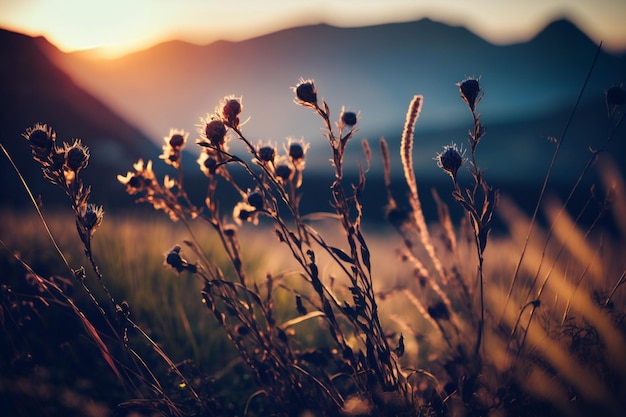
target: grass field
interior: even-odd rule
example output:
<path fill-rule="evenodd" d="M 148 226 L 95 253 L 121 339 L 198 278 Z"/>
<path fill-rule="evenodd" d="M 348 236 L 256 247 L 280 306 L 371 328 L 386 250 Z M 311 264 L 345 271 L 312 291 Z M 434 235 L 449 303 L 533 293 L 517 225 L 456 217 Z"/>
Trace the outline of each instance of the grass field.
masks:
<path fill-rule="evenodd" d="M 121 187 L 156 210 L 102 215 L 101 208 L 91 204 L 80 175 L 91 155 L 79 144 L 58 146 L 49 128 L 38 125 L 25 134 L 47 177 L 69 195 L 68 210 L 37 213 L 36 206 L 19 211 L 4 209 L 0 226 L 1 318 L 0 406 L 11 415 L 184 415 L 419 416 L 619 415 L 626 405 L 626 300 L 623 285 L 626 280 L 626 186 L 607 156 L 609 140 L 593 154 L 580 179 L 597 166 L 603 179 L 580 207 L 544 196 L 536 214 L 521 212 L 507 196 L 507 190 L 493 190 L 475 158 L 484 132 L 476 107 L 483 93 L 477 80 L 469 79 L 459 84 L 462 99 L 467 103 L 474 120 L 466 149 L 450 144 L 434 158 L 452 183 L 437 194 L 451 194 L 464 213 L 455 219 L 441 202 L 438 218 L 424 218 L 412 165 L 412 133 L 424 98 L 416 96 L 409 108 L 400 153 L 408 194 L 406 207 L 393 195 L 389 163 L 385 169 L 388 226 L 363 223 L 361 197 L 367 190 L 363 172 L 352 185 L 343 181 L 343 152 L 359 116 L 344 110 L 335 125 L 311 80 L 302 80 L 295 89 L 296 102 L 321 117 L 331 149 L 335 180 L 330 186 L 332 199 L 328 214 L 300 213 L 298 203 L 307 145 L 290 139 L 282 156 L 272 143 L 251 144 L 241 132 L 239 99 L 228 96 L 205 122 L 199 166 L 207 177 L 207 200 L 192 203 L 185 191 L 179 155 L 187 140 L 187 133 L 173 130 L 166 138 L 162 158 L 176 173 L 160 182 L 148 163 L 135 164 L 135 171 L 118 177 Z M 218 207 L 220 187 L 232 186 L 243 198 L 228 214 Z M 228 151 L 228 140 L 242 140 L 248 147 L 252 164 Z M 236 164 L 250 175 L 251 189 L 238 185 L 227 169 Z M 612 102 L 607 93 L 609 117 L 615 117 L 615 136 L 623 118 L 623 102 Z M 494 234 L 491 229 L 495 220 L 506 226 Z M 390 152 L 383 140 L 380 145 L 383 158 Z M 363 144 L 366 159 L 372 154 L 368 144 Z"/>

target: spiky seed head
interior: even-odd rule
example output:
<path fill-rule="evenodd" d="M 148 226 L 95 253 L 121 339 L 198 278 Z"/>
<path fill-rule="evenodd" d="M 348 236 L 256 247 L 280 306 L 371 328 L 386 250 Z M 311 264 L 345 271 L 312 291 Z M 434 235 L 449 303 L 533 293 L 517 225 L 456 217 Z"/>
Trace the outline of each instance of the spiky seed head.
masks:
<path fill-rule="evenodd" d="M 34 127 L 27 129 L 23 136 L 29 141 L 31 145 L 38 148 L 47 150 L 51 150 L 55 142 L 56 136 L 53 130 L 44 124 L 36 124 Z"/>
<path fill-rule="evenodd" d="M 357 114 L 353 112 L 349 111 L 342 111 L 340 118 L 341 122 L 343 125 L 351 127 L 357 124 L 358 118 Z"/>
<path fill-rule="evenodd" d="M 290 158 L 294 160 L 299 160 L 303 158 L 304 158 L 305 152 L 304 148 L 301 143 L 297 142 L 292 142 L 289 146 L 288 153 Z"/>
<path fill-rule="evenodd" d="M 291 166 L 287 164 L 281 164 L 276 167 L 275 173 L 277 177 L 283 181 L 286 181 L 290 179 L 292 174 L 293 174 L 293 170 Z"/>
<path fill-rule="evenodd" d="M 237 128 L 239 124 L 239 117 L 238 117 L 242 110 L 242 105 L 240 99 L 232 97 L 228 97 L 224 99 L 222 107 L 222 116 L 232 127 Z"/>
<path fill-rule="evenodd" d="M 461 96 L 468 105 L 473 112 L 476 106 L 480 100 L 481 88 L 480 84 L 478 80 L 473 78 L 469 78 L 458 84 L 461 94 Z"/>
<path fill-rule="evenodd" d="M 92 235 L 101 224 L 103 220 L 104 211 L 101 206 L 97 206 L 93 204 L 88 204 L 85 209 L 83 214 L 81 216 L 81 221 L 83 225 Z"/>
<path fill-rule="evenodd" d="M 89 158 L 89 152 L 87 148 L 81 144 L 80 140 L 76 140 L 74 144 L 66 150 L 66 163 L 68 168 L 75 172 L 79 171 L 87 166 Z"/>
<path fill-rule="evenodd" d="M 442 152 L 438 153 L 435 159 L 439 167 L 448 173 L 455 180 L 458 170 L 463 164 L 465 162 L 465 158 L 463 156 L 464 152 L 463 148 L 459 149 L 456 144 L 452 143 L 452 144 L 444 146 L 444 150 Z"/>
<path fill-rule="evenodd" d="M 205 129 L 205 133 L 207 138 L 213 146 L 217 147 L 221 147 L 225 142 L 225 138 L 227 131 L 227 129 L 223 121 L 216 119 L 214 119 L 209 121 L 206 125 Z"/>
<path fill-rule="evenodd" d="M 262 210 L 264 207 L 264 197 L 262 193 L 258 190 L 254 190 L 254 191 L 249 192 L 247 198 L 248 203 L 257 210 Z"/>
<path fill-rule="evenodd" d="M 296 102 L 303 105 L 317 105 L 317 90 L 314 84 L 314 81 L 310 79 L 308 80 L 301 79 L 297 86 L 295 88 Z"/>
<path fill-rule="evenodd" d="M 169 145 L 173 148 L 177 149 L 182 147 L 185 143 L 185 138 L 182 134 L 178 133 L 174 133 L 170 138 L 169 141 Z"/>
<path fill-rule="evenodd" d="M 259 159 L 263 162 L 270 162 L 274 160 L 275 159 L 276 151 L 274 147 L 270 145 L 263 145 L 258 148 L 258 155 Z"/>

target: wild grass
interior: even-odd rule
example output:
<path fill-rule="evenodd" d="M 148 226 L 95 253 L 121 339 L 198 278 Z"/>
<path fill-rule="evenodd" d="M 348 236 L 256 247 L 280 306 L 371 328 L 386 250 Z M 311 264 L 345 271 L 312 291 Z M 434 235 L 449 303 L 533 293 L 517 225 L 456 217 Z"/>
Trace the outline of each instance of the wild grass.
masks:
<path fill-rule="evenodd" d="M 197 167 L 206 175 L 205 201 L 193 201 L 187 192 L 182 157 L 190 133 L 174 129 L 165 137 L 161 160 L 171 168 L 171 175 L 157 180 L 150 161 L 140 161 L 118 180 L 135 199 L 167 214 L 171 223 L 158 216 L 104 218 L 103 208 L 90 203 L 90 190 L 80 176 L 92 154 L 79 142 L 61 144 L 50 127 L 38 124 L 24 133 L 35 160 L 41 165 L 45 177 L 68 194 L 70 213 L 48 217 L 34 204 L 40 218 L 3 212 L 2 238 L 5 279 L 2 289 L 3 346 L 2 391 L 7 408 L 27 416 L 34 408 L 19 402 L 37 398 L 42 411 L 107 415 L 113 407 L 115 415 L 374 415 L 378 416 L 527 415 L 619 415 L 626 405 L 626 298 L 623 294 L 626 245 L 626 188 L 606 156 L 613 140 L 623 140 L 622 124 L 626 92 L 618 85 L 606 90 L 608 136 L 592 146 L 588 159 L 565 202 L 550 199 L 542 193 L 534 214 L 521 213 L 506 197 L 505 190 L 494 190 L 480 164 L 480 143 L 488 138 L 478 110 L 483 94 L 479 79 L 468 78 L 457 86 L 472 119 L 466 145 L 443 144 L 443 151 L 432 157 L 452 182 L 449 189 L 433 192 L 440 217 L 431 220 L 424 217 L 412 155 L 420 110 L 429 98 L 416 95 L 409 106 L 400 149 L 391 151 L 385 139 L 380 141 L 388 203 L 387 218 L 398 239 L 390 240 L 390 227 L 377 236 L 364 225 L 362 198 L 373 153 L 368 142 L 362 142 L 364 158 L 355 183 L 347 182 L 343 167 L 346 146 L 354 137 L 360 115 L 343 108 L 336 120 L 312 80 L 302 80 L 293 88 L 296 103 L 320 118 L 334 176 L 328 213 L 302 213 L 300 202 L 308 148 L 306 141 L 290 139 L 281 147 L 271 141 L 254 144 L 246 137 L 241 97 L 227 96 L 203 119 L 196 144 L 202 148 Z M 603 182 L 594 187 L 583 207 L 573 207 L 571 198 L 591 169 L 602 166 Z M 388 155 L 399 151 L 408 198 L 394 195 L 395 174 Z M 62 338 L 51 330 L 35 333 L 27 326 L 59 326 L 60 316 L 73 324 Z M 233 208 L 220 205 L 220 192 L 227 187 L 242 198 Z M 440 196 L 448 192 L 465 214 L 454 220 Z M 73 403 L 61 400 L 54 378 L 79 398 Z M 495 215 L 507 226 L 507 233 L 491 234 Z M 69 381 L 74 374 L 93 384 L 84 390 Z M 94 384 L 112 387 L 107 395 L 93 395 Z M 554 161 L 566 137 L 567 128 L 555 143 Z M 615 230 L 603 229 L 603 218 L 612 216 Z M 231 141 L 243 143 L 244 153 L 231 152 Z M 57 364 L 70 351 L 75 363 Z M 89 362 L 98 376 L 81 370 Z M 546 185 L 551 177 L 552 165 L 547 168 Z M 539 222 L 540 209 L 547 221 Z M 6 400 L 13 393 L 19 400 Z"/>

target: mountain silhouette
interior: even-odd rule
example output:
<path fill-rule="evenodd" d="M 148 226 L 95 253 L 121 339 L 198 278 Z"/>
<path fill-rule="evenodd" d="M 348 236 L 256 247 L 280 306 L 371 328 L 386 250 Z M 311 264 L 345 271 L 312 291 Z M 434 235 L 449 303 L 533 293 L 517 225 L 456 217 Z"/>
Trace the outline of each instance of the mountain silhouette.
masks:
<path fill-rule="evenodd" d="M 423 94 L 426 101 L 415 133 L 426 140 L 418 141 L 416 153 L 424 151 L 422 175 L 439 175 L 432 163 L 432 153 L 451 141 L 462 141 L 470 122 L 468 109 L 461 101 L 455 84 L 469 76 L 479 77 L 486 93 L 479 107 L 484 124 L 502 126 L 525 126 L 524 132 L 513 132 L 523 154 L 531 155 L 536 151 L 531 145 L 559 135 L 587 74 L 597 48 L 593 41 L 567 19 L 554 21 L 528 42 L 501 46 L 491 44 L 462 27 L 453 27 L 427 19 L 412 22 L 352 28 L 340 28 L 323 24 L 293 28 L 238 42 L 219 41 L 203 46 L 177 41 L 168 42 L 120 58 L 108 60 L 90 58 L 83 53 L 67 54 L 48 48 L 47 53 L 81 85 L 127 117 L 157 141 L 172 128 L 183 128 L 195 134 L 200 117 L 212 112 L 221 98 L 230 94 L 243 97 L 244 109 L 243 119 L 250 119 L 243 129 L 250 141 L 271 140 L 280 143 L 288 136 L 303 137 L 312 143 L 310 168 L 327 166 L 328 150 L 320 130 L 321 122 L 311 111 L 294 105 L 292 88 L 301 77 L 314 79 L 320 96 L 327 100 L 335 121 L 343 107 L 360 113 L 358 138 L 376 140 L 383 135 L 394 145 L 398 143 L 407 106 L 414 94 Z M 625 81 L 626 59 L 600 51 L 582 101 L 581 108 L 599 108 L 589 126 L 574 139 L 582 150 L 593 144 L 584 142 L 592 134 L 591 127 L 604 129 L 603 93 L 609 86 Z M 520 162 L 501 174 L 519 179 L 521 169 L 531 169 L 528 175 L 539 176 L 535 159 Z M 485 156 L 487 162 L 499 163 L 502 159 L 493 153 Z M 505 148 L 511 148 L 513 138 L 497 138 Z M 434 143 L 430 137 L 447 138 L 443 143 Z M 360 152 L 359 144 L 354 143 L 355 152 Z"/>
<path fill-rule="evenodd" d="M 43 180 L 39 166 L 32 160 L 28 144 L 22 136 L 26 129 L 37 123 L 49 124 L 57 133 L 57 140 L 72 143 L 75 138 L 80 138 L 91 149 L 91 159 L 84 173 L 86 183 L 93 186 L 92 194 L 94 202 L 99 198 L 115 199 L 124 195 L 124 191 L 115 178 L 117 173 L 125 173 L 139 157 L 154 157 L 159 154 L 157 147 L 145 135 L 107 107 L 102 102 L 79 87 L 42 52 L 41 43 L 47 41 L 0 29 L 0 136 L 0 140 L 9 153 L 34 193 L 53 197 L 43 202 L 52 204 L 66 200 L 56 188 Z M 0 165 L 0 177 L 5 188 L 3 203 L 21 203 L 28 200 L 15 172 L 3 155 Z"/>
<path fill-rule="evenodd" d="M 65 92 L 79 87 L 88 92 L 93 103 L 113 109 L 159 144 L 171 127 L 190 130 L 192 143 L 201 117 L 213 112 L 220 99 L 229 94 L 243 97 L 243 132 L 251 142 L 272 140 L 280 145 L 287 136 L 302 137 L 311 144 L 307 165 L 308 177 L 329 171 L 329 151 L 321 129 L 323 123 L 312 111 L 293 104 L 293 88 L 301 77 L 314 79 L 320 96 L 326 100 L 336 121 L 343 106 L 360 114 L 358 133 L 348 147 L 346 166 L 350 171 L 363 161 L 360 139 L 368 139 L 374 151 L 370 185 L 382 169 L 376 143 L 382 135 L 388 140 L 392 152 L 394 175 L 402 175 L 397 150 L 408 104 L 415 94 L 424 94 L 424 106 L 416 128 L 415 167 L 420 185 L 449 181 L 432 160 L 436 153 L 451 142 L 464 143 L 472 121 L 468 109 L 460 99 L 457 84 L 468 76 L 479 77 L 486 94 L 478 107 L 488 132 L 480 146 L 478 161 L 497 185 L 515 183 L 519 189 L 536 189 L 545 175 L 554 147 L 551 137 L 560 137 L 599 46 L 565 18 L 551 23 L 529 41 L 511 45 L 493 45 L 464 28 L 450 26 L 427 19 L 412 22 L 343 29 L 324 24 L 292 28 L 239 42 L 219 41 L 203 46 L 175 40 L 115 59 L 96 59 L 90 52 L 64 53 L 42 38 L 29 39 L 28 48 L 36 47 L 70 78 L 49 64 L 27 67 L 31 72 L 40 67 L 32 82 L 50 82 L 49 71 L 64 81 L 39 88 L 48 97 L 63 97 L 67 103 L 80 103 Z M 590 155 L 588 150 L 602 141 L 607 129 L 604 90 L 625 80 L 626 58 L 600 51 L 552 178 L 565 185 L 573 181 Z M 141 144 L 130 150 L 124 173 L 138 156 L 155 158 L 144 134 L 133 139 L 136 130 L 96 117 L 90 128 L 75 135 L 87 138 L 115 138 L 118 150 L 133 144 Z M 625 154 L 626 142 L 614 140 L 611 150 L 614 155 Z M 96 135 L 93 125 L 111 127 L 108 131 Z M 23 70 L 1 80 L 24 79 Z M 68 137 L 75 134 L 65 128 L 56 127 L 59 134 Z M 20 111 L 35 115 L 31 104 Z M 615 157 L 623 172 L 626 160 Z M 25 119 L 20 130 L 33 123 Z M 80 126 L 78 120 L 66 126 Z M 34 121 L 54 122 L 37 117 Z M 71 89 L 57 87 L 71 84 Z"/>

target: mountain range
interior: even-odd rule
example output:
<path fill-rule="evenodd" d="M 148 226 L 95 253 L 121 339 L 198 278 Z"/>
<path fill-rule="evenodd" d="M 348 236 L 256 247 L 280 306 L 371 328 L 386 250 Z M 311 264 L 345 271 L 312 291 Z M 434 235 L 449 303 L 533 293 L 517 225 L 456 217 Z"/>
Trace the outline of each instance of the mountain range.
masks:
<path fill-rule="evenodd" d="M 398 147 L 407 107 L 414 94 L 424 94 L 424 107 L 416 128 L 415 164 L 418 177 L 425 182 L 443 180 L 432 158 L 449 142 L 463 143 L 471 124 L 470 112 L 460 98 L 457 83 L 469 76 L 479 77 L 485 94 L 478 108 L 488 131 L 479 151 L 479 161 L 498 182 L 538 183 L 544 176 L 555 145 L 547 138 L 560 136 L 599 47 L 567 19 L 552 22 L 528 42 L 502 46 L 491 44 L 467 30 L 424 19 L 414 22 L 354 28 L 340 28 L 322 24 L 289 29 L 239 42 L 220 41 L 201 46 L 179 41 L 168 42 L 115 59 L 98 59 L 86 52 L 64 53 L 45 40 L 2 31 L 0 38 L 4 57 L 0 85 L 15 96 L 3 94 L 3 125 L 20 120 L 22 130 L 38 120 L 53 123 L 61 135 L 77 135 L 114 148 L 128 160 L 155 155 L 169 128 L 184 128 L 195 139 L 200 118 L 212 112 L 225 95 L 241 96 L 244 106 L 244 133 L 253 144 L 260 140 L 282 143 L 286 137 L 302 137 L 312 145 L 307 165 L 312 172 L 328 166 L 328 150 L 321 130 L 322 122 L 311 110 L 294 105 L 292 89 L 301 77 L 314 80 L 320 94 L 329 104 L 332 118 L 337 119 L 342 107 L 359 113 L 358 133 L 350 148 L 349 167 L 362 160 L 359 139 L 368 139 L 375 151 L 379 137 L 386 137 L 393 152 Z M 604 90 L 626 79 L 626 55 L 611 55 L 600 49 L 564 146 L 555 179 L 565 181 L 575 178 L 589 155 L 587 149 L 602 141 L 607 129 Z M 626 141 L 620 140 L 610 149 L 623 170 Z M 53 118 L 71 114 L 79 116 L 67 123 Z M 379 157 L 374 156 L 372 171 L 380 168 Z M 121 158 L 111 157 L 110 162 L 121 162 Z M 15 130 L 1 136 L 16 136 Z"/>
<path fill-rule="evenodd" d="M 44 123 L 53 128 L 57 134 L 58 141 L 71 143 L 76 139 L 81 139 L 90 149 L 92 155 L 88 167 L 84 172 L 86 184 L 97 184 L 92 193 L 94 200 L 101 199 L 113 200 L 124 197 L 125 191 L 114 180 L 115 174 L 126 167 L 130 168 L 139 157 L 155 157 L 159 154 L 155 145 L 146 135 L 104 104 L 101 100 L 83 90 L 62 70 L 57 67 L 41 50 L 40 40 L 17 33 L 0 30 L 0 142 L 6 149 L 35 195 L 41 194 L 54 196 L 53 200 L 66 202 L 65 197 L 55 187 L 43 180 L 39 165 L 31 159 L 29 146 L 21 134 L 37 123 Z M 15 172 L 5 157 L 1 154 L 0 179 L 4 189 L 2 203 L 21 204 L 29 199 Z M 103 181 L 105 175 L 109 181 Z"/>

